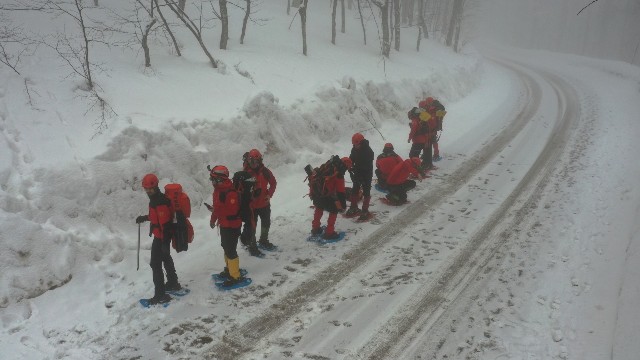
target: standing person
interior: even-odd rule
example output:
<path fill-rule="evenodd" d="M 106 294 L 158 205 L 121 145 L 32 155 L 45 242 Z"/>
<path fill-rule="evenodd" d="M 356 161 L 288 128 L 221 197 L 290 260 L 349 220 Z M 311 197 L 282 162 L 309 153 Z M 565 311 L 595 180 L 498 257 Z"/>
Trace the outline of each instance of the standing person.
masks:
<path fill-rule="evenodd" d="M 368 219 L 370 215 L 368 210 L 371 196 L 370 194 L 373 175 L 373 170 L 374 154 L 368 142 L 361 133 L 355 133 L 352 137 L 352 149 L 349 157 L 353 164 L 350 173 L 352 183 L 352 191 L 350 201 L 350 206 L 345 215 L 348 216 L 354 216 L 360 213 L 359 221 Z M 363 197 L 362 211 L 358 208 L 359 194 L 362 187 Z"/>
<path fill-rule="evenodd" d="M 224 287 L 229 287 L 241 282 L 244 280 L 240 273 L 239 257 L 237 253 L 237 245 L 240 234 L 242 223 L 240 216 L 240 198 L 239 194 L 235 189 L 232 182 L 229 178 L 229 172 L 226 166 L 218 165 L 210 169 L 210 179 L 214 188 L 212 212 L 210 220 L 210 226 L 213 230 L 216 226 L 219 226 L 221 241 L 221 245 L 224 251 L 224 255 L 226 267 L 223 272 L 228 278 L 222 285 Z"/>
<path fill-rule="evenodd" d="M 415 107 L 408 112 L 410 131 L 407 142 L 412 144 L 409 154 L 409 158 L 419 157 L 422 151 L 422 157 L 424 163 L 427 156 L 426 152 L 429 135 L 429 129 L 427 121 L 430 116 L 426 110 L 426 109 L 421 106 L 426 106 L 425 101 L 420 101 L 419 107 Z M 432 157 L 430 153 L 428 157 Z"/>
<path fill-rule="evenodd" d="M 271 223 L 271 213 L 270 200 L 275 192 L 277 184 L 276 179 L 271 170 L 264 166 L 262 154 L 256 149 L 251 149 L 248 154 L 245 170 L 251 174 L 255 179 L 255 184 L 253 188 L 250 206 L 252 210 L 252 216 L 250 226 L 252 226 L 252 235 L 250 238 L 249 250 L 258 250 L 256 244 L 256 236 L 257 222 L 259 217 L 261 223 L 260 234 L 258 244 L 263 248 L 267 250 L 272 250 L 276 247 L 269 241 L 269 231 Z M 248 227 L 246 222 L 243 231 L 243 236 L 246 240 L 245 231 L 249 231 Z"/>
<path fill-rule="evenodd" d="M 412 180 L 408 180 L 409 175 L 412 174 L 421 180 L 423 175 L 422 171 L 420 170 L 421 160 L 414 156 L 413 158 L 407 159 L 394 166 L 387 178 L 387 181 L 389 192 L 386 197 L 391 203 L 399 205 L 407 201 L 407 191 L 412 189 L 416 186 L 416 182 Z"/>
<path fill-rule="evenodd" d="M 378 185 L 381 189 L 386 190 L 387 188 L 387 176 L 391 171 L 398 163 L 402 162 L 402 158 L 396 153 L 395 153 L 393 145 L 390 143 L 386 143 L 381 154 L 377 156 L 376 163 L 376 168 L 375 172 L 378 180 Z"/>
<path fill-rule="evenodd" d="M 169 302 L 172 298 L 164 291 L 170 291 L 179 290 L 182 288 L 179 283 L 173 260 L 170 253 L 171 246 L 172 226 L 173 213 L 171 209 L 171 202 L 161 191 L 159 187 L 159 180 L 155 174 L 146 174 L 142 180 L 142 186 L 150 199 L 148 214 L 136 217 L 136 223 L 140 224 L 150 220 L 150 225 L 149 236 L 153 236 L 153 240 L 151 250 L 150 266 L 152 270 L 154 287 L 154 296 L 148 301 L 150 305 L 162 304 Z M 164 278 L 163 265 L 167 275 L 167 284 L 164 283 Z"/>
<path fill-rule="evenodd" d="M 429 97 L 425 100 L 428 105 L 430 112 L 435 118 L 435 126 L 434 130 L 431 135 L 431 141 L 433 148 L 433 161 L 437 161 L 441 160 L 439 153 L 439 140 L 438 131 L 442 131 L 443 127 L 443 119 L 446 114 L 445 108 L 440 102 L 440 101 L 431 97 Z"/>
<path fill-rule="evenodd" d="M 337 213 L 344 210 L 346 206 L 345 185 L 344 176 L 347 170 L 351 168 L 352 162 L 350 158 L 346 157 L 340 158 L 333 156 L 331 160 L 313 171 L 308 170 L 310 190 L 310 197 L 315 207 L 311 233 L 314 235 L 322 234 L 321 221 L 324 211 L 330 212 L 323 238 L 329 240 L 337 239 L 340 235 L 335 230 L 335 224 L 337 217 Z"/>

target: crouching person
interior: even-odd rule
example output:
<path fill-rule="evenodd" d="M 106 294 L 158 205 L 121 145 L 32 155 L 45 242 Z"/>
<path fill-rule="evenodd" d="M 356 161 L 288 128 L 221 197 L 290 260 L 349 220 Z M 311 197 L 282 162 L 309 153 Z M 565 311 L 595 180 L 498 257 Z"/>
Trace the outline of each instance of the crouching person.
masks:
<path fill-rule="evenodd" d="M 412 157 L 414 158 L 407 159 L 395 166 L 387 178 L 387 184 L 389 192 L 386 197 L 392 205 L 399 205 L 405 203 L 407 200 L 407 192 L 416 186 L 416 182 L 408 179 L 409 175 L 411 174 L 421 179 L 425 175 L 420 171 L 421 161 L 418 157 Z"/>

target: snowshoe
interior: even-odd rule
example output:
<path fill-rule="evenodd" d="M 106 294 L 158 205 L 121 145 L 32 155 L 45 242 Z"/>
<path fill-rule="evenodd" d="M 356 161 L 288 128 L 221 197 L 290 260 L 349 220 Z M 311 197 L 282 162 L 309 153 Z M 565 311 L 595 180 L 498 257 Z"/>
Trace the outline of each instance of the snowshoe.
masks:
<path fill-rule="evenodd" d="M 143 307 L 148 308 L 151 306 L 160 305 L 164 307 L 168 307 L 170 302 L 172 299 L 170 295 L 166 294 L 159 296 L 155 296 L 149 299 L 140 299 L 139 302 Z"/>
<path fill-rule="evenodd" d="M 360 215 L 355 221 L 358 222 L 365 222 L 371 219 L 374 215 L 374 213 L 367 211 L 363 211 Z"/>
<path fill-rule="evenodd" d="M 344 216 L 348 218 L 353 217 L 355 217 L 360 211 L 361 210 L 357 207 L 351 207 L 346 211 Z"/>
<path fill-rule="evenodd" d="M 219 273 L 215 273 L 211 275 L 214 282 L 223 282 L 231 278 L 230 277 L 230 276 L 226 267 L 225 266 L 225 271 L 223 271 Z M 240 273 L 241 277 L 244 277 L 249 272 L 245 269 L 241 268 Z"/>
<path fill-rule="evenodd" d="M 256 244 L 251 244 L 251 245 L 247 247 L 247 249 L 249 252 L 251 256 L 253 256 L 263 258 L 265 257 L 265 254 L 262 252 L 260 250 L 257 246 Z"/>
<path fill-rule="evenodd" d="M 385 194 L 386 194 L 390 191 L 380 186 L 379 184 L 375 184 L 374 187 L 376 190 Z"/>
<path fill-rule="evenodd" d="M 443 159 L 442 158 L 440 155 L 437 155 L 433 157 L 433 161 L 437 162 Z"/>
<path fill-rule="evenodd" d="M 230 290 L 242 287 L 244 287 L 251 284 L 252 280 L 249 278 L 241 276 L 240 278 L 236 279 L 228 279 L 222 282 L 217 282 L 215 283 L 216 287 L 222 290 Z"/>
<path fill-rule="evenodd" d="M 267 239 L 263 239 L 265 240 L 259 240 L 258 243 L 258 248 L 264 250 L 269 251 L 273 251 L 277 250 L 277 246 L 276 246 Z"/>

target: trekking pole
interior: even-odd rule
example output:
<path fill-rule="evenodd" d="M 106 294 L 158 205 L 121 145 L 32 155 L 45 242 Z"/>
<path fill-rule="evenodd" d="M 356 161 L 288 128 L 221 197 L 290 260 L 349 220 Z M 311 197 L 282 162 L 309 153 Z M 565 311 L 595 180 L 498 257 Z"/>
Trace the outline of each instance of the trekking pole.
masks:
<path fill-rule="evenodd" d="M 140 247 L 141 237 L 140 233 L 141 225 L 139 222 L 138 235 L 138 239 L 137 256 L 137 271 L 139 270 L 140 258 Z"/>

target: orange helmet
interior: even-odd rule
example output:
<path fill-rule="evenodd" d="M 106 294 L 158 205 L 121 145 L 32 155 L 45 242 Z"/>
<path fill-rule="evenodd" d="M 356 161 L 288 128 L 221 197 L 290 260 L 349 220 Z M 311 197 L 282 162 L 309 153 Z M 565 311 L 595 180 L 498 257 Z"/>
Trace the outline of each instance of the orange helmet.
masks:
<path fill-rule="evenodd" d="M 253 149 L 249 151 L 249 153 L 248 157 L 251 159 L 255 159 L 262 160 L 262 154 L 257 149 Z"/>
<path fill-rule="evenodd" d="M 363 135 L 360 133 L 355 133 L 352 137 L 352 144 L 354 145 L 358 145 L 365 139 Z"/>
<path fill-rule="evenodd" d="M 343 163 L 347 169 L 347 170 L 351 169 L 351 168 L 353 164 L 352 160 L 348 157 L 344 157 L 341 159 Z"/>
<path fill-rule="evenodd" d="M 145 175 L 142 180 L 142 187 L 146 189 L 150 188 L 154 188 L 158 186 L 159 182 L 159 181 L 156 175 L 150 173 Z"/>
<path fill-rule="evenodd" d="M 217 165 L 212 168 L 210 172 L 210 180 L 213 182 L 217 183 L 229 178 L 229 171 L 227 167 L 222 165 Z"/>

